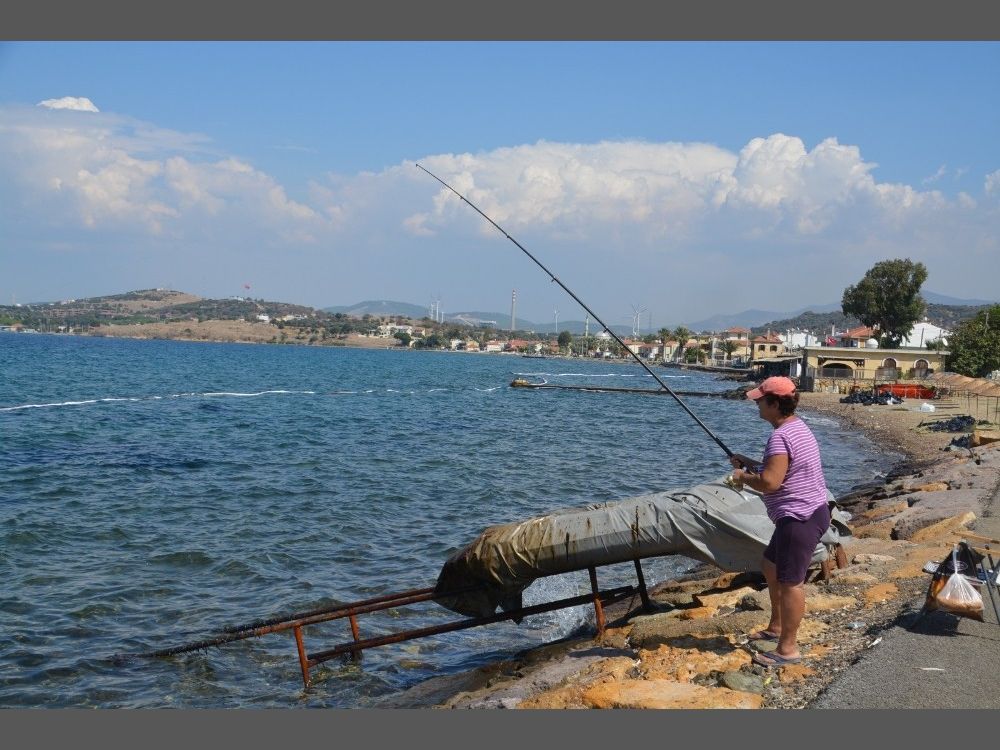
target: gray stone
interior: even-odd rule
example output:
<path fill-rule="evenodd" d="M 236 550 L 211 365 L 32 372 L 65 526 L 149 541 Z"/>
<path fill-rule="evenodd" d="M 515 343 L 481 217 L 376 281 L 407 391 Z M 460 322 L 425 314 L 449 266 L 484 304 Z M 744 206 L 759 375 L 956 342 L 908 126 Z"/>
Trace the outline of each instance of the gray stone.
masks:
<path fill-rule="evenodd" d="M 659 592 L 655 594 L 653 598 L 656 602 L 676 607 L 677 606 L 691 605 L 694 601 L 692 592 L 674 591 L 672 592 Z"/>
<path fill-rule="evenodd" d="M 664 615 L 654 615 L 637 619 L 629 635 L 629 644 L 634 648 L 654 649 L 678 637 L 686 635 L 726 635 L 738 632 L 749 633 L 766 625 L 766 618 L 761 612 L 737 612 L 731 615 L 693 620 L 682 620 Z"/>
<path fill-rule="evenodd" d="M 892 534 L 894 539 L 907 539 L 920 529 L 942 520 L 960 515 L 970 510 L 978 516 L 982 513 L 984 493 L 976 490 L 957 489 L 948 491 L 915 493 L 912 497 L 918 500 L 907 509 L 896 516 Z"/>
<path fill-rule="evenodd" d="M 736 604 L 736 609 L 740 611 L 746 611 L 750 612 L 757 611 L 770 611 L 770 597 L 767 590 L 744 595 Z"/>
<path fill-rule="evenodd" d="M 893 556 L 886 555 L 866 553 L 855 554 L 851 562 L 855 564 L 875 563 L 890 562 L 895 560 Z"/>
<path fill-rule="evenodd" d="M 727 671 L 720 676 L 719 683 L 722 686 L 737 691 L 759 694 L 763 694 L 765 687 L 763 678 L 759 675 L 740 671 Z"/>

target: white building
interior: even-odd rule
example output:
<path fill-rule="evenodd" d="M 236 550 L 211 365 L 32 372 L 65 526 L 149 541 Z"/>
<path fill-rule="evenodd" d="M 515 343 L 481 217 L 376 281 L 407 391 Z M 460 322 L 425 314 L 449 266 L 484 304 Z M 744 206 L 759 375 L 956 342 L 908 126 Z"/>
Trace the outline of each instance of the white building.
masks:
<path fill-rule="evenodd" d="M 820 344 L 820 339 L 814 335 L 807 332 L 795 331 L 790 330 L 779 335 L 786 349 L 790 350 L 810 346 L 815 346 Z"/>
<path fill-rule="evenodd" d="M 906 339 L 901 342 L 901 347 L 925 348 L 927 343 L 940 339 L 944 339 L 943 343 L 947 346 L 947 337 L 951 335 L 951 332 L 926 321 L 925 320 L 914 325 Z"/>
<path fill-rule="evenodd" d="M 413 336 L 414 332 L 414 327 L 410 325 L 384 324 L 378 326 L 377 335 L 386 338 L 392 337 L 396 333 L 401 331 Z"/>

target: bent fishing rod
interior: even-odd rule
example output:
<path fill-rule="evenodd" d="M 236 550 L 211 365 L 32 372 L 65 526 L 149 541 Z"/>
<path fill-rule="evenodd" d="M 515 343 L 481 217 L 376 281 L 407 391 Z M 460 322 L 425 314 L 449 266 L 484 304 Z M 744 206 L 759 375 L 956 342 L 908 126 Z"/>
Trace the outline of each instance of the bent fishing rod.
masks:
<path fill-rule="evenodd" d="M 677 402 L 718 445 L 722 448 L 729 457 L 734 456 L 734 452 L 727 447 L 711 430 L 681 399 L 661 378 L 657 376 L 649 366 L 612 330 L 570 289 L 530 252 L 492 219 L 453 187 L 418 163 L 415 165 L 436 180 L 466 203 L 512 242 L 548 275 L 552 281 L 556 283 L 565 291 L 591 316 L 602 326 L 604 330 L 648 372 L 668 394 L 672 396 Z"/>

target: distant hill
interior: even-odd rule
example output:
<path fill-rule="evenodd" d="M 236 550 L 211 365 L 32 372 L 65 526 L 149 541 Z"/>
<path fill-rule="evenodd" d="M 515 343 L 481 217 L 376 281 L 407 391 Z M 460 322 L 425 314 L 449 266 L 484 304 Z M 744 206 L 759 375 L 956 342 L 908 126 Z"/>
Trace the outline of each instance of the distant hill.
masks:
<path fill-rule="evenodd" d="M 998 304 L 998 300 L 962 299 L 940 294 L 930 291 L 922 291 L 921 294 L 928 304 L 933 304 L 951 306 L 973 306 L 977 307 Z"/>
<path fill-rule="evenodd" d="M 957 304 L 936 304 L 928 302 L 925 314 L 929 321 L 947 330 L 954 331 L 961 322 L 975 317 L 979 311 L 996 303 L 986 303 L 977 305 Z"/>
<path fill-rule="evenodd" d="M 830 303 L 830 304 L 806 307 L 788 312 L 778 312 L 753 309 L 731 314 L 718 314 L 705 319 L 689 322 L 684 325 L 695 332 L 705 331 L 722 331 L 732 327 L 742 327 L 753 328 L 774 321 L 790 318 L 805 312 L 824 313 L 838 311 L 842 308 L 839 303 Z"/>
<path fill-rule="evenodd" d="M 774 320 L 758 326 L 750 326 L 752 335 L 765 334 L 768 330 L 778 333 L 783 333 L 789 330 L 808 331 L 818 336 L 830 333 L 832 326 L 841 331 L 860 325 L 860 320 L 852 316 L 847 316 L 842 313 L 838 304 L 837 310 L 829 312 L 819 312 L 807 311 L 791 317 Z"/>
<path fill-rule="evenodd" d="M 333 317 L 307 306 L 242 297 L 211 299 L 166 289 L 147 289 L 112 295 L 10 306 L 0 306 L 0 323 L 7 325 L 19 324 L 40 330 L 55 330 L 60 327 L 83 329 L 110 324 L 139 324 L 191 320 L 256 320 L 258 315 L 265 314 L 275 319 L 284 317 L 314 320 L 317 324 Z M 355 328 L 360 326 L 345 319 L 336 323 L 339 328 Z"/>
<path fill-rule="evenodd" d="M 405 302 L 389 300 L 367 300 L 350 305 L 322 307 L 324 312 L 339 313 L 359 317 L 366 315 L 391 317 L 398 316 L 419 320 L 432 314 L 429 307 Z M 443 316 L 445 322 L 452 322 L 457 324 L 480 325 L 489 321 L 498 328 L 509 328 L 510 316 L 504 313 L 476 311 L 446 311 Z M 533 327 L 535 323 L 518 318 L 518 327 L 526 326 Z"/>
<path fill-rule="evenodd" d="M 787 312 L 775 312 L 753 309 L 731 314 L 720 314 L 701 320 L 684 324 L 693 331 L 720 331 L 737 326 L 765 330 L 769 327 L 773 330 L 784 330 L 788 328 L 800 328 L 808 330 L 816 326 L 828 328 L 832 322 L 839 327 L 846 318 L 841 311 L 841 304 L 837 302 L 805 307 Z M 952 327 L 960 321 L 973 316 L 983 306 L 998 303 L 982 300 L 956 298 L 925 290 L 922 295 L 928 304 L 926 313 L 931 322 L 946 328 Z M 798 325 L 791 324 L 804 316 L 803 323 Z"/>
<path fill-rule="evenodd" d="M 401 316 L 418 320 L 430 314 L 428 306 L 421 306 L 403 302 L 387 300 L 366 300 L 352 305 L 332 306 L 321 308 L 324 312 L 339 313 L 359 317 L 366 315 L 379 316 Z"/>
<path fill-rule="evenodd" d="M 400 316 L 418 320 L 429 315 L 430 311 L 428 307 L 405 302 L 388 300 L 366 300 L 351 305 L 333 306 L 322 308 L 324 312 L 337 313 L 360 317 L 366 314 L 374 316 Z M 495 311 L 461 310 L 459 311 L 446 311 L 443 316 L 446 323 L 479 327 L 490 325 L 500 330 L 510 330 L 510 314 Z M 554 320 L 546 323 L 539 323 L 518 316 L 515 320 L 518 330 L 551 333 L 557 332 Z M 559 322 L 558 331 L 568 330 L 575 335 L 582 335 L 588 327 L 584 320 L 568 320 Z M 612 330 L 622 336 L 631 335 L 631 327 L 623 325 L 614 325 Z M 589 326 L 590 335 L 595 335 L 602 329 L 591 319 Z"/>
<path fill-rule="evenodd" d="M 841 312 L 817 313 L 808 311 L 794 317 L 769 322 L 763 325 L 751 327 L 752 334 L 757 335 L 769 330 L 780 332 L 788 330 L 799 330 L 808 331 L 818 335 L 829 333 L 832 325 L 839 331 L 860 325 L 860 320 L 852 316 L 846 316 Z M 974 317 L 981 310 L 988 306 L 928 304 L 924 315 L 928 321 L 947 330 L 953 331 L 963 321 Z"/>

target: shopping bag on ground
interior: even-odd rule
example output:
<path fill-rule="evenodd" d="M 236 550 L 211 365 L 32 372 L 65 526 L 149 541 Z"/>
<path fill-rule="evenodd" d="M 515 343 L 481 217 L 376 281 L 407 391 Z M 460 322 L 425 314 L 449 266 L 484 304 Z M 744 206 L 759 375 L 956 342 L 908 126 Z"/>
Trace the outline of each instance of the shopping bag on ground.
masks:
<path fill-rule="evenodd" d="M 928 592 L 926 606 L 928 610 L 938 609 L 979 621 L 983 621 L 983 602 L 982 597 L 973 584 L 961 573 L 956 552 L 952 553 L 952 573 L 946 578 L 936 575 Z"/>

